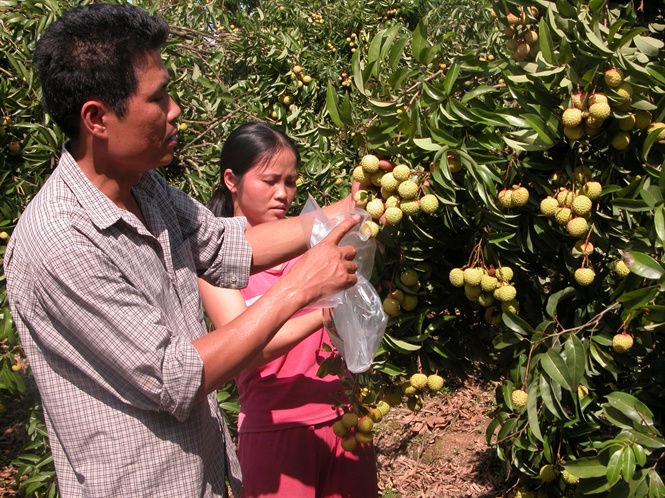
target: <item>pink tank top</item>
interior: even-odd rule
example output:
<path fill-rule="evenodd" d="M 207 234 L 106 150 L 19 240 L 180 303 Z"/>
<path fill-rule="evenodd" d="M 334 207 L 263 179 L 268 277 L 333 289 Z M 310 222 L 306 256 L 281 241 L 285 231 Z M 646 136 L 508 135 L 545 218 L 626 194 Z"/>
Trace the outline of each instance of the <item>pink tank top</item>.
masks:
<path fill-rule="evenodd" d="M 322 328 L 302 341 L 286 354 L 251 372 L 240 374 L 236 379 L 239 392 L 241 409 L 238 422 L 239 432 L 259 432 L 276 430 L 305 425 L 314 425 L 332 420 L 339 415 L 339 411 L 332 409 L 336 399 L 341 395 L 342 383 L 338 376 L 332 374 L 320 379 L 316 375 L 321 362 L 331 354 L 320 350 L 323 343 L 330 344 L 326 330 Z M 289 271 L 297 259 L 282 265 L 281 269 L 272 269 L 250 276 L 249 283 L 241 292 L 249 306 L 279 279 Z"/>

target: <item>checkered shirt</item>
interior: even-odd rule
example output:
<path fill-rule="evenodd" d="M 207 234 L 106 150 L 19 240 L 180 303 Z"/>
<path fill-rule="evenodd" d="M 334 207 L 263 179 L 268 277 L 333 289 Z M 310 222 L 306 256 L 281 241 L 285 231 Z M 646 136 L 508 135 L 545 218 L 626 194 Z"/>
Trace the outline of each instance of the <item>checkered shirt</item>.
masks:
<path fill-rule="evenodd" d="M 213 392 L 204 403 L 193 404 L 202 376 L 202 360 L 191 342 L 206 333 L 196 276 L 225 287 L 241 288 L 247 285 L 252 251 L 244 236 L 245 218 L 218 218 L 178 189 L 169 186 L 155 171 L 145 173 L 132 191 L 145 219 L 146 227 L 132 213 L 118 208 L 86 178 L 65 147 L 58 166 L 22 215 L 7 248 L 4 262 L 10 308 L 42 399 L 61 495 L 65 497 L 227 497 L 226 476 L 239 497 L 240 470 L 229 435 Z"/>

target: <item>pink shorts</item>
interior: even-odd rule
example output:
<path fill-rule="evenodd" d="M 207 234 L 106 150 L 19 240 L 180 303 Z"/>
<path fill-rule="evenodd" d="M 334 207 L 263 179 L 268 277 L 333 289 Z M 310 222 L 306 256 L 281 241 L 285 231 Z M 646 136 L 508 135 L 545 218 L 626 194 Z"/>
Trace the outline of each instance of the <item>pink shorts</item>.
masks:
<path fill-rule="evenodd" d="M 243 498 L 279 497 L 284 498 L 378 498 L 376 458 L 372 444 L 359 444 L 353 452 L 346 452 L 341 447 L 341 440 L 332 431 L 331 422 L 315 426 L 306 426 L 268 432 L 244 433 L 239 434 L 239 457 L 243 475 Z"/>

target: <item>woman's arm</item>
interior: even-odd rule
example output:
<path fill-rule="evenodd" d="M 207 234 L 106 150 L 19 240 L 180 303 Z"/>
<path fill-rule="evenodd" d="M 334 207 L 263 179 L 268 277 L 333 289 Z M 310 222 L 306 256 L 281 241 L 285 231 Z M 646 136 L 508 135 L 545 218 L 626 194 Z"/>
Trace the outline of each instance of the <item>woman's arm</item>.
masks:
<path fill-rule="evenodd" d="M 249 371 L 264 365 L 288 352 L 302 340 L 322 327 L 322 320 L 321 311 L 317 309 L 310 312 L 291 319 L 279 330 L 268 344 L 243 370 Z M 239 290 L 233 289 L 228 289 L 216 287 L 199 278 L 199 286 L 204 307 L 215 329 L 220 328 L 227 324 L 247 309 L 246 303 Z"/>

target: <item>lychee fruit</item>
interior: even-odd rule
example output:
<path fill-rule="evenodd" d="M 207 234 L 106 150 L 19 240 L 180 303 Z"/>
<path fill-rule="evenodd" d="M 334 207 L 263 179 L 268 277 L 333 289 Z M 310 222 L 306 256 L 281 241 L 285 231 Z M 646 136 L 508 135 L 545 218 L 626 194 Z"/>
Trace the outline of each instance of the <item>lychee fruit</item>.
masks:
<path fill-rule="evenodd" d="M 595 273 L 593 269 L 587 267 L 585 268 L 579 268 L 575 270 L 574 274 L 574 278 L 577 283 L 582 286 L 586 287 L 592 284 L 595 278 Z"/>
<path fill-rule="evenodd" d="M 625 332 L 615 334 L 612 340 L 612 346 L 615 352 L 620 353 L 625 353 L 632 348 L 634 341 L 632 336 Z"/>
<path fill-rule="evenodd" d="M 410 377 L 409 381 L 412 386 L 417 389 L 420 390 L 424 389 L 427 385 L 428 376 L 422 373 L 415 373 Z"/>
<path fill-rule="evenodd" d="M 420 207 L 422 211 L 428 214 L 433 214 L 437 212 L 439 208 L 439 201 L 437 197 L 433 194 L 425 194 L 420 200 Z"/>
<path fill-rule="evenodd" d="M 365 172 L 369 173 L 373 173 L 379 170 L 379 161 L 378 157 L 372 154 L 365 154 L 360 161 L 360 165 Z"/>
<path fill-rule="evenodd" d="M 521 407 L 525 406 L 528 400 L 528 396 L 527 392 L 522 389 L 516 389 L 511 393 L 511 398 L 513 405 L 517 407 Z"/>

